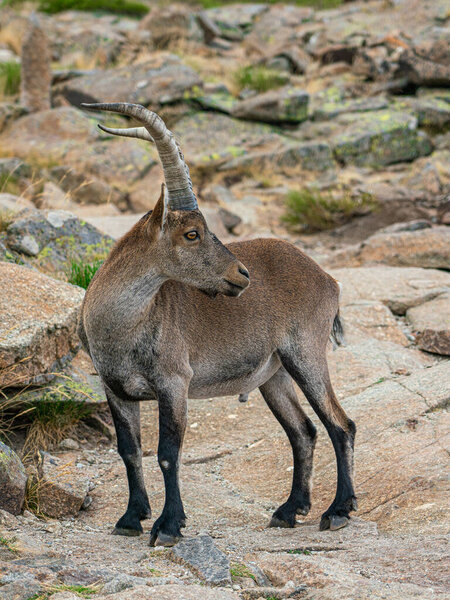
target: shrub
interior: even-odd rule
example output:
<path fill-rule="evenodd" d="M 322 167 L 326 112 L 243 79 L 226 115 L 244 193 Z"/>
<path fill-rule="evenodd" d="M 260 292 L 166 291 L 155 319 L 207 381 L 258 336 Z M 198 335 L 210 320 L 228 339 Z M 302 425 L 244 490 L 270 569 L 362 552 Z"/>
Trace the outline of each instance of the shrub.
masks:
<path fill-rule="evenodd" d="M 21 71 L 21 64 L 10 60 L 9 62 L 0 63 L 0 88 L 3 95 L 8 96 L 17 95 L 20 89 Z"/>
<path fill-rule="evenodd" d="M 289 79 L 286 74 L 261 66 L 248 66 L 238 68 L 233 75 L 234 82 L 239 89 L 249 88 L 261 93 L 284 85 Z"/>
<path fill-rule="evenodd" d="M 367 213 L 377 206 L 371 194 L 363 194 L 355 199 L 347 193 L 336 197 L 329 193 L 322 193 L 317 190 L 311 190 L 306 188 L 300 191 L 290 191 L 285 200 L 286 212 L 281 219 L 292 227 L 306 231 L 317 231 L 329 229 L 344 223 L 355 216 Z"/>
<path fill-rule="evenodd" d="M 39 0 L 39 7 L 41 11 L 53 14 L 68 10 L 93 11 L 103 11 L 132 16 L 141 16 L 146 15 L 149 9 L 145 4 L 136 1 L 126 0 Z"/>
<path fill-rule="evenodd" d="M 88 287 L 92 279 L 99 268 L 103 262 L 102 260 L 97 260 L 92 263 L 87 264 L 82 261 L 78 261 L 72 260 L 70 267 L 70 271 L 68 274 L 68 279 L 69 283 L 76 285 L 85 289 Z"/>

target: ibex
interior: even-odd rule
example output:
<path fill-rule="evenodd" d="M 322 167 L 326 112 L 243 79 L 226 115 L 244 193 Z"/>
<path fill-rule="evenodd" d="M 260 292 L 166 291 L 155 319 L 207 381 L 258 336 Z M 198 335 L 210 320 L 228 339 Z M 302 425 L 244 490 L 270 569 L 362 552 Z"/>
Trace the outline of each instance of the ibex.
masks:
<path fill-rule="evenodd" d="M 271 527 L 294 527 L 297 514 L 306 515 L 310 508 L 310 489 L 316 429 L 298 403 L 292 380 L 297 383 L 326 428 L 334 447 L 337 463 L 337 489 L 334 501 L 322 516 L 319 529 L 337 529 L 348 524 L 349 512 L 357 508 L 353 485 L 353 453 L 355 426 L 339 405 L 330 382 L 326 356 L 328 338 L 340 344 L 342 333 L 339 311 L 339 284 L 310 258 L 290 243 L 273 239 L 259 239 L 223 245 L 209 229 L 198 207 L 189 173 L 180 148 L 160 117 L 142 106 L 127 103 L 85 104 L 86 108 L 111 111 L 132 117 L 144 126 L 126 129 L 100 128 L 111 134 L 134 137 L 154 142 L 162 163 L 166 184 L 156 205 L 116 244 L 86 291 L 78 333 L 102 380 L 116 428 L 119 453 L 125 463 L 129 487 L 128 509 L 116 524 L 115 534 L 138 535 L 143 531 L 140 521 L 152 515 L 143 477 L 140 432 L 140 401 L 156 399 L 159 407 L 159 433 L 158 460 L 165 481 L 165 506 L 151 529 L 150 545 L 172 545 L 178 541 L 186 519 L 179 488 L 179 464 L 187 417 L 187 399 L 239 395 L 244 400 L 247 393 L 257 388 L 285 431 L 292 446 L 294 468 L 290 497 L 272 514 Z"/>

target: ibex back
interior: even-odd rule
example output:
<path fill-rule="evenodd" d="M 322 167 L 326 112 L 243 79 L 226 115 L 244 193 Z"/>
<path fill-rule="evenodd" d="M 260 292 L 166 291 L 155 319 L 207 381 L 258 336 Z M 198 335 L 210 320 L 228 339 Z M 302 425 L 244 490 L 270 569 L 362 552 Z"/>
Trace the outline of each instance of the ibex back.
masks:
<path fill-rule="evenodd" d="M 142 532 L 141 520 L 152 516 L 143 478 L 141 457 L 139 401 L 157 399 L 159 407 L 159 435 L 158 460 L 164 476 L 166 496 L 163 512 L 153 525 L 150 544 L 176 544 L 186 520 L 179 489 L 178 476 L 181 449 L 187 420 L 187 399 L 239 394 L 244 395 L 257 387 L 287 434 L 292 446 L 294 465 L 292 489 L 288 500 L 274 512 L 270 524 L 276 527 L 294 527 L 297 513 L 306 515 L 310 508 L 310 488 L 316 429 L 298 403 L 292 380 L 298 384 L 331 437 L 337 460 L 337 490 L 335 499 L 321 518 L 320 529 L 335 529 L 345 526 L 356 505 L 352 479 L 355 426 L 341 408 L 331 387 L 325 351 L 330 336 L 338 343 L 341 331 L 338 309 L 339 284 L 306 255 L 289 243 L 269 238 L 223 245 L 209 230 L 197 204 L 183 156 L 171 133 L 157 115 L 135 104 L 87 104 L 89 108 L 109 110 L 132 116 L 145 126 L 121 130 L 101 127 L 111 133 L 155 141 L 167 180 L 155 209 L 144 216 L 115 246 L 87 289 L 78 332 L 103 382 L 117 432 L 118 450 L 126 466 L 130 492 L 127 510 L 116 525 L 115 533 L 134 536 Z"/>

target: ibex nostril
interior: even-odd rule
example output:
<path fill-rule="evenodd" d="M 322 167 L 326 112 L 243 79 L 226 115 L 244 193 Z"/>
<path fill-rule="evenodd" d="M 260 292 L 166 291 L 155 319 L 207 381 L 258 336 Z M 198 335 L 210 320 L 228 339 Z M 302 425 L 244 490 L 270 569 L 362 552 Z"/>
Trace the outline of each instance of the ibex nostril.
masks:
<path fill-rule="evenodd" d="M 249 272 L 243 267 L 239 267 L 239 273 L 248 279 L 249 279 Z"/>

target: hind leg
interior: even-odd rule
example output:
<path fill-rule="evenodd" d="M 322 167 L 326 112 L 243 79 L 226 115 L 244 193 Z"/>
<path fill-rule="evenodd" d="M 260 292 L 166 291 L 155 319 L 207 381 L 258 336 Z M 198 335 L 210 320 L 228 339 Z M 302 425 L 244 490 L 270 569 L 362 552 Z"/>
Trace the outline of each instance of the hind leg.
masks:
<path fill-rule="evenodd" d="M 357 506 L 353 482 L 353 455 L 356 426 L 347 416 L 337 400 L 330 381 L 325 351 L 321 352 L 317 351 L 309 353 L 307 357 L 303 356 L 299 359 L 300 353 L 280 352 L 280 357 L 285 368 L 300 387 L 316 413 L 326 428 L 332 442 L 335 452 L 337 464 L 337 487 L 335 499 L 322 516 L 320 524 L 320 530 L 330 529 L 334 530 L 343 527 L 348 524 L 350 511 L 356 510 Z"/>
<path fill-rule="evenodd" d="M 117 523 L 113 532 L 114 534 L 132 536 L 140 535 L 143 531 L 140 521 L 151 517 L 151 510 L 144 482 L 142 463 L 141 438 L 140 431 L 140 407 L 139 402 L 127 402 L 120 400 L 108 390 L 106 394 L 116 430 L 118 447 L 118 451 L 126 467 L 129 490 L 129 500 L 127 510 Z"/>
<path fill-rule="evenodd" d="M 298 401 L 291 378 L 283 367 L 268 381 L 259 388 L 270 409 L 285 431 L 292 446 L 294 468 L 291 493 L 287 501 L 274 512 L 270 523 L 271 527 L 294 527 L 297 514 L 307 515 L 311 507 L 310 494 L 313 458 L 316 435 L 316 430 L 313 424 L 303 411 Z"/>

